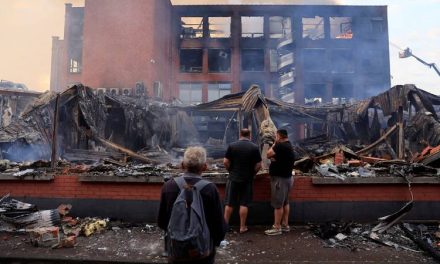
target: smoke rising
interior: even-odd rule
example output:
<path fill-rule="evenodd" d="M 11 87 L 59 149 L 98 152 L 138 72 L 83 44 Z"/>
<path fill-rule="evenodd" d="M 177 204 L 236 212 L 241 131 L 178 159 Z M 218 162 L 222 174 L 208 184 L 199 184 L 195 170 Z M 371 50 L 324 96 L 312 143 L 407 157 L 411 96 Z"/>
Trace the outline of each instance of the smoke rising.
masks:
<path fill-rule="evenodd" d="M 0 63 L 0 79 L 12 81 L 26 84 L 31 90 L 44 91 L 49 89 L 51 52 L 52 36 L 59 36 L 63 39 L 64 21 L 64 15 L 65 3 L 71 3 L 79 6 L 84 5 L 84 0 L 2 0 L 0 10 L 0 30 L 1 34 L 0 51 L 1 62 Z"/>
<path fill-rule="evenodd" d="M 49 89 L 51 49 L 51 36 L 58 36 L 63 37 L 64 23 L 64 3 L 70 2 L 75 6 L 84 6 L 84 0 L 1 0 L 0 17 L 0 30 L 1 34 L 0 51 L 1 62 L 0 67 L 0 79 L 4 79 L 24 83 L 31 89 L 42 91 Z M 435 43 L 439 43 L 440 34 L 438 34 L 439 22 L 437 18 L 437 12 L 440 3 L 436 0 L 425 1 L 421 6 L 417 1 L 407 0 L 398 1 L 384 0 L 366 1 L 348 0 L 242 0 L 171 0 L 174 5 L 191 4 L 210 4 L 214 5 L 229 4 L 339 4 L 389 5 L 389 25 L 390 39 L 404 48 L 408 46 L 418 55 L 426 60 L 440 64 L 439 59 L 440 50 Z M 392 47 L 391 62 L 392 78 L 393 85 L 398 84 L 412 82 L 427 90 L 438 94 L 438 76 L 431 70 L 426 68 L 415 60 L 410 59 L 400 60 L 397 55 L 398 50 Z M 412 17 L 416 19 L 406 19 Z"/>

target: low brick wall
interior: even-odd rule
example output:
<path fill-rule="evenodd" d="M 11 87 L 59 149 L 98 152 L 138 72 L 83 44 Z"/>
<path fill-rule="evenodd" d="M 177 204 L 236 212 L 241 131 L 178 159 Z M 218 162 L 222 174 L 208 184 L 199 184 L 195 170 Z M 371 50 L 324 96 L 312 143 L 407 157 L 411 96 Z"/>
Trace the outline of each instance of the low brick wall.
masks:
<path fill-rule="evenodd" d="M 68 202 L 74 204 L 74 209 L 72 213 L 77 212 L 79 216 L 95 215 L 117 217 L 139 220 L 154 221 L 161 190 L 163 182 L 97 182 L 83 181 L 79 175 L 56 175 L 50 180 L 44 181 L 22 180 L 0 180 L 0 195 L 9 193 L 14 197 L 37 203 L 40 208 L 52 207 L 61 202 Z M 295 222 L 301 222 L 327 220 L 336 219 L 348 215 L 345 219 L 358 220 L 372 220 L 382 215 L 373 213 L 369 214 L 364 212 L 374 210 L 385 213 L 389 210 L 397 210 L 399 206 L 410 199 L 407 185 L 400 183 L 376 184 L 347 184 L 342 182 L 338 184 L 313 184 L 313 177 L 307 176 L 296 176 L 291 196 Z M 419 183 L 412 186 L 415 201 L 422 206 L 419 212 L 413 212 L 411 218 L 416 219 L 432 218 L 427 220 L 440 219 L 436 212 L 440 212 L 440 184 L 427 184 Z M 254 203 L 251 207 L 255 214 L 263 215 L 266 217 L 254 216 L 261 222 L 271 221 L 272 213 L 270 206 L 270 180 L 267 175 L 257 176 L 254 182 Z M 217 183 L 221 196 L 224 196 L 224 182 Z M 126 206 L 137 212 L 132 212 L 137 217 L 131 218 Z M 362 204 L 360 213 L 350 212 Z M 142 219 L 142 212 L 148 212 L 148 217 Z M 143 208 L 137 210 L 133 204 L 137 204 Z M 87 204 L 87 208 L 83 208 L 83 204 Z M 75 204 L 81 207 L 75 209 Z M 315 215 L 312 211 L 317 211 Z M 102 208 L 107 206 L 111 208 Z"/>
<path fill-rule="evenodd" d="M 63 175 L 61 176 L 55 176 L 52 181 L 30 181 L 26 180 L 18 181 L 0 181 L 0 193 L 9 193 L 15 197 L 27 197 L 50 198 L 90 198 L 94 199 L 139 200 L 159 200 L 162 183 L 131 183 L 109 182 L 80 182 L 78 175 Z"/>

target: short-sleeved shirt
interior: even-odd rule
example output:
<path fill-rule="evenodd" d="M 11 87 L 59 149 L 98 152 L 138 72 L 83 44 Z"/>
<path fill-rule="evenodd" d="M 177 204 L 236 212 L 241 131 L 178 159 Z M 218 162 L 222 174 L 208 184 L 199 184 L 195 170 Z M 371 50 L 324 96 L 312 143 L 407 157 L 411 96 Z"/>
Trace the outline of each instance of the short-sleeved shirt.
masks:
<path fill-rule="evenodd" d="M 255 165 L 261 161 L 261 157 L 260 152 L 258 146 L 250 141 L 245 139 L 242 139 L 229 145 L 225 157 L 230 161 L 229 174 L 229 180 L 237 182 L 248 182 L 252 181 L 255 174 Z"/>
<path fill-rule="evenodd" d="M 284 177 L 287 178 L 292 176 L 292 172 L 294 164 L 294 154 L 292 144 L 288 141 L 276 143 L 272 150 L 275 152 L 274 160 L 270 163 L 269 172 L 270 176 Z"/>

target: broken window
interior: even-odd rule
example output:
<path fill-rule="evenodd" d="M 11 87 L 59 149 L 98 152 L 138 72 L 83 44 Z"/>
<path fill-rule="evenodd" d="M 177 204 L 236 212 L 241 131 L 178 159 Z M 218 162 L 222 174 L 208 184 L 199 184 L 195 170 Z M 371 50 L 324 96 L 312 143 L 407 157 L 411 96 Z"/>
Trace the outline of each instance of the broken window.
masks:
<path fill-rule="evenodd" d="M 383 71 L 384 63 L 385 56 L 383 56 L 383 50 L 377 49 L 363 49 L 357 54 L 361 57 L 360 62 L 360 67 L 363 72 L 372 73 L 379 73 Z"/>
<path fill-rule="evenodd" d="M 304 93 L 305 95 L 305 103 L 308 104 L 318 104 L 323 102 L 323 98 L 325 97 L 326 93 L 326 85 L 324 84 L 306 84 Z"/>
<path fill-rule="evenodd" d="M 70 59 L 69 69 L 69 73 L 80 73 L 81 71 L 81 66 L 79 61 L 72 59 Z"/>
<path fill-rule="evenodd" d="M 153 84 L 153 93 L 155 98 L 163 98 L 163 85 L 161 81 L 154 81 Z"/>
<path fill-rule="evenodd" d="M 183 103 L 188 104 L 197 104 L 202 103 L 202 84 L 200 83 L 180 83 L 179 86 L 179 98 Z"/>
<path fill-rule="evenodd" d="M 375 18 L 371 18 L 371 32 L 374 33 L 383 33 L 385 31 L 384 28 L 384 19 L 381 17 L 373 17 Z"/>
<path fill-rule="evenodd" d="M 291 19 L 288 17 L 276 16 L 274 16 L 269 18 L 269 32 L 270 38 L 282 38 L 291 33 Z"/>
<path fill-rule="evenodd" d="M 82 67 L 83 42 L 84 20 L 84 8 L 72 8 L 69 12 L 69 25 L 66 29 L 66 39 L 69 41 L 66 44 L 67 48 L 68 68 L 68 73 L 81 73 Z"/>
<path fill-rule="evenodd" d="M 324 30 L 324 18 L 319 16 L 316 16 L 311 18 L 305 17 L 302 18 L 302 25 L 303 33 L 302 35 L 304 39 L 308 39 L 315 40 L 324 39 L 325 35 Z"/>
<path fill-rule="evenodd" d="M 203 38 L 203 17 L 181 17 L 181 33 L 180 37 L 181 39 L 194 38 Z"/>
<path fill-rule="evenodd" d="M 333 83 L 332 102 L 335 104 L 341 104 L 348 103 L 353 96 L 353 84 L 351 83 L 347 83 L 335 82 Z"/>
<path fill-rule="evenodd" d="M 230 72 L 231 64 L 231 50 L 229 49 L 209 49 L 208 52 L 208 66 L 209 72 Z"/>
<path fill-rule="evenodd" d="M 230 38 L 231 34 L 231 17 L 210 17 L 208 18 L 209 28 L 209 37 L 212 38 Z"/>
<path fill-rule="evenodd" d="M 353 38 L 352 25 L 352 18 L 350 17 L 330 17 L 330 35 L 331 39 L 351 39 Z"/>
<path fill-rule="evenodd" d="M 304 49 L 303 52 L 304 70 L 307 72 L 325 72 L 327 69 L 327 65 L 326 50 L 324 49 L 313 48 L 311 49 Z"/>
<path fill-rule="evenodd" d="M 247 17 L 243 16 L 242 18 L 241 16 L 241 24 L 242 30 L 241 36 L 244 38 L 260 38 L 264 37 L 264 17 Z"/>
<path fill-rule="evenodd" d="M 264 50 L 262 49 L 243 49 L 242 52 L 242 56 L 241 60 L 242 68 L 243 71 L 264 71 Z"/>
<path fill-rule="evenodd" d="M 354 63 L 352 51 L 351 49 L 333 49 L 331 53 L 331 57 L 330 62 L 331 60 L 332 73 L 353 73 L 354 71 Z"/>
<path fill-rule="evenodd" d="M 270 52 L 270 56 L 269 54 L 270 60 L 270 72 L 277 72 L 278 70 L 278 62 L 279 56 L 277 50 L 272 49 L 268 52 Z"/>
<path fill-rule="evenodd" d="M 183 72 L 194 73 L 198 73 L 202 72 L 203 62 L 203 50 L 201 49 L 181 49 L 180 52 L 180 71 Z"/>
<path fill-rule="evenodd" d="M 231 87 L 232 89 L 231 83 L 209 83 L 208 86 L 208 101 L 211 101 L 216 100 L 222 97 L 231 93 Z"/>

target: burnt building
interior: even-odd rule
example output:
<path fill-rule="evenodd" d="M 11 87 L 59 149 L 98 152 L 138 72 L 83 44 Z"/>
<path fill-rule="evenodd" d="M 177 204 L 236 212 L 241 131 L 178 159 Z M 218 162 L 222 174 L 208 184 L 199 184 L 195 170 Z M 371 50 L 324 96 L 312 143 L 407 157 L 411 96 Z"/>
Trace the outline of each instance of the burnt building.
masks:
<path fill-rule="evenodd" d="M 69 84 L 80 82 L 104 92 L 124 94 L 145 94 L 166 100 L 179 99 L 184 103 L 191 104 L 212 101 L 230 93 L 246 90 L 253 84 L 258 84 L 266 96 L 280 98 L 286 101 L 299 103 L 324 102 L 343 103 L 353 98 L 358 99 L 373 95 L 390 87 L 390 73 L 386 6 L 292 5 L 173 5 L 167 0 L 95 0 L 86 2 L 85 7 L 74 7 L 67 3 L 64 41 L 54 37 L 53 44 L 52 73 L 51 90 L 64 90 Z"/>

